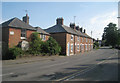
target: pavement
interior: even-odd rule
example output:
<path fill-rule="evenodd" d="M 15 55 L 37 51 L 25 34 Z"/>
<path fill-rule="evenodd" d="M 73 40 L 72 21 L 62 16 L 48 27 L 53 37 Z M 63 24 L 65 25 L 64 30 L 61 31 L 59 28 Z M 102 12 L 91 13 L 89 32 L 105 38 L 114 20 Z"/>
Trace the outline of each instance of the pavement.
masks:
<path fill-rule="evenodd" d="M 63 57 L 59 56 L 47 57 L 47 60 L 44 56 L 45 59 L 39 57 L 32 59 L 28 60 L 30 59 L 21 60 L 23 59 L 17 60 L 3 61 L 2 64 L 3 65 L 2 70 L 2 80 L 5 81 L 64 81 L 68 80 L 73 81 L 94 81 L 118 81 L 118 53 L 119 53 L 117 49 L 110 49 L 106 47 L 97 50 L 89 51 L 91 52 L 86 52 L 82 54 L 66 57 L 68 56 Z"/>

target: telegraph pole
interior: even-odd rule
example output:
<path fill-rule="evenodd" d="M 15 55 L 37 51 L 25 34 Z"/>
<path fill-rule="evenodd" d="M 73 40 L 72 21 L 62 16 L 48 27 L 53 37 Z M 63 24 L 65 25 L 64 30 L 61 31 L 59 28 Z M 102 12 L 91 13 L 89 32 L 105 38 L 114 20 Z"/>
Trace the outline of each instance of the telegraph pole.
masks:
<path fill-rule="evenodd" d="M 75 20 L 76 16 L 74 16 L 74 22 L 75 24 Z"/>
<path fill-rule="evenodd" d="M 92 30 L 91 32 L 91 38 L 92 36 Z"/>
<path fill-rule="evenodd" d="M 28 10 L 24 10 L 26 14 L 28 14 Z"/>

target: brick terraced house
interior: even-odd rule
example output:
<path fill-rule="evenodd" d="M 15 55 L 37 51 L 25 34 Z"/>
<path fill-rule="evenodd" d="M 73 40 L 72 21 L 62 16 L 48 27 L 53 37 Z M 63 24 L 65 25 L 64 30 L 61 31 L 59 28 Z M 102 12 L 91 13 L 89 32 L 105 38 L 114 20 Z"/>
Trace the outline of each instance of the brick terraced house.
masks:
<path fill-rule="evenodd" d="M 83 32 L 83 28 L 79 28 L 79 26 L 75 26 L 75 23 L 70 23 L 70 26 L 69 27 L 63 24 L 63 20 L 65 19 L 61 18 L 57 18 L 56 23 L 57 24 L 45 30 L 46 32 L 50 33 L 53 38 L 56 39 L 56 40 L 62 48 L 62 54 L 64 54 L 68 56 L 76 54 L 82 53 L 86 51 L 89 51 L 93 49 L 93 41 L 91 37 L 86 34 L 86 32 L 85 28 Z"/>
<path fill-rule="evenodd" d="M 39 27 L 35 28 L 37 27 L 31 27 L 33 26 L 29 25 L 29 17 L 26 13 L 26 16 L 23 17 L 23 21 L 17 18 L 16 17 L 9 20 L 3 23 L 2 24 L 2 42 L 6 43 L 9 48 L 11 48 L 18 45 L 20 42 L 25 41 L 29 42 L 31 38 L 30 38 L 32 33 L 35 32 L 39 32 L 40 34 L 40 39 L 41 37 L 43 41 L 45 41 L 49 38 L 50 34 L 46 32 Z"/>

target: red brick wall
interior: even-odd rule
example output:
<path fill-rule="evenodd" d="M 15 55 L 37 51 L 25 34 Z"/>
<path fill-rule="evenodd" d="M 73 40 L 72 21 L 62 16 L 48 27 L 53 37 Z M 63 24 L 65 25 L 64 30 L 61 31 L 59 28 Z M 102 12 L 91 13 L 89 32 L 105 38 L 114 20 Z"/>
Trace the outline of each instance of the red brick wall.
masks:
<path fill-rule="evenodd" d="M 22 40 L 20 39 L 21 35 L 21 29 L 11 28 L 9 28 L 9 43 L 8 43 L 10 48 L 15 46 L 19 44 L 18 43 Z M 12 31 L 14 32 L 14 35 L 10 35 L 11 30 Z"/>
<path fill-rule="evenodd" d="M 74 52 L 75 48 L 74 46 L 75 40 L 75 35 L 73 35 L 73 40 L 71 40 L 71 36 L 72 34 L 67 33 L 66 36 L 66 54 L 68 50 L 67 44 L 69 43 L 70 44 L 70 48 L 69 49 L 70 55 L 74 55 L 75 51 Z M 71 44 L 73 44 L 73 53 L 71 50 Z"/>
<path fill-rule="evenodd" d="M 66 33 L 57 33 L 49 35 L 52 37 L 58 42 L 62 49 L 62 54 L 66 54 Z"/>
<path fill-rule="evenodd" d="M 18 45 L 19 42 L 22 41 L 21 38 L 21 29 L 13 28 L 9 28 L 9 40 L 8 38 L 9 42 L 8 43 L 10 48 L 14 47 L 14 46 Z M 27 42 L 28 41 L 30 41 L 31 34 L 36 31 L 27 30 L 26 33 Z M 14 33 L 14 35 L 10 35 L 10 31 L 13 31 Z"/>
<path fill-rule="evenodd" d="M 69 51 L 70 53 L 68 54 L 72 55 L 81 53 L 86 52 L 84 51 L 89 51 L 88 47 L 89 49 L 89 44 L 91 44 L 91 39 L 87 38 L 87 42 L 85 37 L 76 36 L 78 35 L 73 35 L 73 40 L 71 40 L 71 35 L 73 34 L 67 33 L 57 33 L 55 34 L 51 34 L 51 35 L 55 40 L 56 38 L 56 40 L 60 45 L 62 48 L 62 52 L 66 54 L 67 55 L 68 48 L 67 44 L 69 43 L 70 47 L 69 45 Z M 73 44 L 73 52 L 71 52 L 71 44 Z M 77 50 L 77 46 L 79 43 L 79 50 Z M 87 45 L 87 50 L 86 50 L 85 45 Z M 78 37 L 79 37 L 79 41 L 78 42 Z M 82 47 L 81 49 L 81 45 L 83 45 Z M 76 43 L 76 47 L 75 45 Z M 82 49 L 83 47 L 83 51 Z"/>
<path fill-rule="evenodd" d="M 31 36 L 33 32 L 34 32 L 36 31 L 28 30 L 26 32 L 27 41 L 31 41 Z"/>
<path fill-rule="evenodd" d="M 80 37 L 76 35 L 75 38 L 75 54 L 79 54 L 80 52 Z M 78 51 L 78 47 L 79 45 L 79 49 Z M 79 37 L 79 41 L 78 39 Z"/>

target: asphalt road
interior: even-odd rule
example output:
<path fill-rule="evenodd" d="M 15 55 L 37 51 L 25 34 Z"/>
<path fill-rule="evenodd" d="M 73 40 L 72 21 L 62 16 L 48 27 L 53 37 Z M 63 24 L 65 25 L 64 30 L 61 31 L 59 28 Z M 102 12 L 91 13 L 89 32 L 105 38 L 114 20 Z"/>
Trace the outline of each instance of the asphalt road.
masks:
<path fill-rule="evenodd" d="M 2 70 L 3 74 L 1 75 L 3 81 L 45 81 L 49 80 L 62 81 L 68 80 L 77 81 L 118 81 L 118 50 L 114 49 L 110 49 L 106 47 L 107 48 L 103 48 L 96 50 L 92 50 L 94 51 L 87 52 L 83 54 L 72 56 L 60 58 L 58 56 L 58 58 L 42 61 L 38 61 L 31 63 L 23 64 L 9 65 L 5 65 L 3 61 L 3 65 Z"/>

